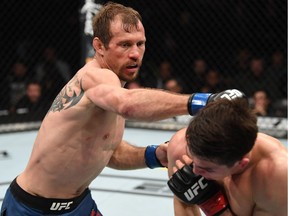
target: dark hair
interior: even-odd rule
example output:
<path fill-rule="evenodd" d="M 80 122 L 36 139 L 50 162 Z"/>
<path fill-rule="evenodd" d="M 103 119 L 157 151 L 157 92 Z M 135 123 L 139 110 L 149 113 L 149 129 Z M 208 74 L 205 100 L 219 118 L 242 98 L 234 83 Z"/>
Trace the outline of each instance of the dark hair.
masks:
<path fill-rule="evenodd" d="M 227 100 L 220 100 L 209 104 L 200 111 L 191 121 L 186 132 L 186 137 L 189 149 L 192 155 L 194 155 L 202 159 L 208 160 L 223 165 L 232 166 L 237 161 L 242 159 L 244 155 L 248 153 L 252 148 L 256 139 L 258 130 L 256 116 L 249 107 L 246 99 L 235 99 L 231 101 Z"/>
<path fill-rule="evenodd" d="M 108 45 L 113 35 L 112 34 L 110 30 L 110 27 L 111 23 L 115 18 L 115 17 L 119 15 L 121 17 L 123 25 L 123 29 L 128 32 L 130 32 L 132 27 L 137 29 L 137 25 L 139 21 L 143 21 L 141 16 L 137 11 L 130 7 L 126 7 L 120 4 L 111 2 L 109 2 L 103 6 L 93 19 L 93 31 L 94 37 L 98 37 L 102 42 L 104 44 L 105 48 L 108 48 Z"/>

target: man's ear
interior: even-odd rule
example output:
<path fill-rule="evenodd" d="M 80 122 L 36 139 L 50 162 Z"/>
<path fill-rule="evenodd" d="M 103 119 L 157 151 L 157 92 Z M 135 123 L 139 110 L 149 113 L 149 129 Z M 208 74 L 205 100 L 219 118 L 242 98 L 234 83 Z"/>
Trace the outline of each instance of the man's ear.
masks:
<path fill-rule="evenodd" d="M 94 37 L 93 40 L 93 47 L 98 54 L 103 55 L 104 51 L 104 45 L 98 37 Z"/>
<path fill-rule="evenodd" d="M 238 166 L 242 169 L 246 168 L 250 161 L 250 159 L 246 157 L 244 157 L 239 161 L 238 162 Z"/>

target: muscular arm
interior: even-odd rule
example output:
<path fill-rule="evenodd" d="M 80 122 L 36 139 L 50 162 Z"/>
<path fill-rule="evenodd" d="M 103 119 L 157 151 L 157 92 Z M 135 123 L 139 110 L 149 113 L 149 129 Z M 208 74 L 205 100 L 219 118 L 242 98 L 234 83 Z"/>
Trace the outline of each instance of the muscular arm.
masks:
<path fill-rule="evenodd" d="M 120 144 L 115 150 L 109 162 L 108 166 L 112 168 L 123 170 L 132 169 L 147 168 L 147 166 L 151 165 L 151 161 L 150 160 L 150 164 L 146 164 L 145 159 L 145 155 L 146 147 L 140 147 L 134 146 L 123 140 L 122 140 Z M 161 164 L 163 166 L 167 166 L 167 152 L 168 144 L 164 143 L 158 146 L 155 152 L 155 155 L 158 160 Z"/>
<path fill-rule="evenodd" d="M 189 95 L 183 95 L 170 93 L 166 91 L 154 89 L 131 89 L 129 90 L 121 87 L 120 82 L 116 75 L 108 70 L 105 70 L 105 80 L 98 81 L 94 81 L 94 85 L 91 80 L 83 82 L 84 87 L 87 89 L 85 93 L 88 98 L 97 106 L 105 110 L 117 113 L 127 119 L 132 119 L 149 121 L 153 121 L 167 118 L 179 115 L 188 114 L 187 106 Z"/>
<path fill-rule="evenodd" d="M 122 141 L 115 150 L 108 164 L 108 167 L 116 169 L 124 170 L 131 169 L 145 168 L 146 166 L 144 158 L 145 147 L 140 147 L 134 146 L 123 140 Z"/>

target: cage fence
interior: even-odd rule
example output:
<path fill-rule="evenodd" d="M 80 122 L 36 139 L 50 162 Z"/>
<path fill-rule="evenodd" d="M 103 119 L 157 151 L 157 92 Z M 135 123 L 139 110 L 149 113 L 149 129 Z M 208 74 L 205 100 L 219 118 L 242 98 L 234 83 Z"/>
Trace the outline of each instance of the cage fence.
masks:
<path fill-rule="evenodd" d="M 131 89 L 135 83 L 138 87 L 161 88 L 181 93 L 204 92 L 215 93 L 228 88 L 236 88 L 242 90 L 248 97 L 251 108 L 255 108 L 258 100 L 266 100 L 266 112 L 258 113 L 261 130 L 275 131 L 279 130 L 279 136 L 287 136 L 280 131 L 287 131 L 287 0 L 260 0 L 256 1 L 246 0 L 184 0 L 178 1 L 168 0 L 146 1 L 142 0 L 134 1 L 125 0 L 117 2 L 138 10 L 142 17 L 147 39 L 145 55 L 138 79 L 132 83 L 128 83 L 126 87 Z M 0 116 L 1 131 L 17 130 L 34 129 L 38 127 L 55 97 L 65 84 L 89 58 L 93 57 L 91 19 L 107 1 L 91 0 L 45 0 L 2 0 L 0 4 L 1 49 L 0 74 L 1 89 Z M 127 122 L 127 126 L 173 129 L 184 126 L 187 122 L 180 117 L 168 120 L 169 126 L 165 120 L 152 125 L 143 123 Z"/>

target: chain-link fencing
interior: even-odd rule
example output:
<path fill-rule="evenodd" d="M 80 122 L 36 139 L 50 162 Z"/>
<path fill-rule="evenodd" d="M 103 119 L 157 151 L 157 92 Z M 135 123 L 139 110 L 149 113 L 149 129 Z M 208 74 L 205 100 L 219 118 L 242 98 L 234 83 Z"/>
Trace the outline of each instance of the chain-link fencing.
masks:
<path fill-rule="evenodd" d="M 126 88 L 143 87 L 162 88 L 181 93 L 204 92 L 218 92 L 228 88 L 237 88 L 243 91 L 250 99 L 251 107 L 259 103 L 265 104 L 265 111 L 259 111 L 258 115 L 265 116 L 286 117 L 287 112 L 287 0 L 259 0 L 255 1 L 247 0 L 184 0 L 178 1 L 166 0 L 149 1 L 145 0 L 127 1 L 114 1 L 134 8 L 139 11 L 142 16 L 147 38 L 146 51 L 142 67 L 138 78 L 135 82 L 127 84 Z M 91 46 L 91 18 L 106 1 L 90 0 L 2 0 L 0 4 L 0 44 L 1 48 L 0 75 L 1 84 L 0 121 L 5 123 L 41 120 L 50 106 L 54 98 L 62 87 L 76 72 L 94 52 Z"/>

